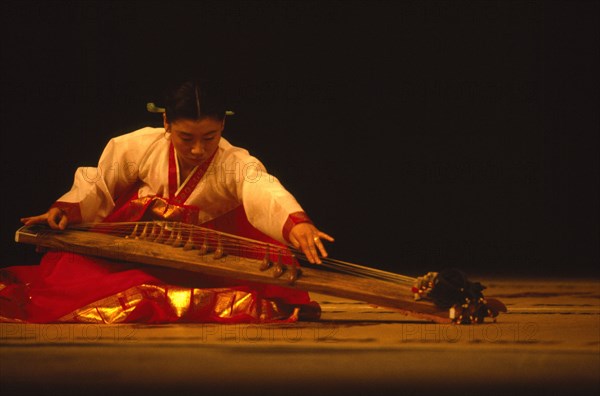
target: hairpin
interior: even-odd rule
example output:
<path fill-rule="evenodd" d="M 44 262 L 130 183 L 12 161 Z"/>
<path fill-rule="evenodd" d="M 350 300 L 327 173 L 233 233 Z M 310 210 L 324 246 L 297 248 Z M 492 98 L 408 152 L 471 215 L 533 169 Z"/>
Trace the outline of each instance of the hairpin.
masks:
<path fill-rule="evenodd" d="M 146 104 L 147 111 L 154 113 L 165 113 L 165 108 L 159 107 L 157 107 L 154 103 L 150 102 Z"/>
<path fill-rule="evenodd" d="M 165 113 L 165 108 L 159 107 L 154 104 L 155 103 L 150 102 L 146 104 L 147 111 L 154 113 Z M 234 111 L 229 110 L 225 111 L 225 113 L 226 116 L 232 116 L 236 113 L 232 112 Z"/>

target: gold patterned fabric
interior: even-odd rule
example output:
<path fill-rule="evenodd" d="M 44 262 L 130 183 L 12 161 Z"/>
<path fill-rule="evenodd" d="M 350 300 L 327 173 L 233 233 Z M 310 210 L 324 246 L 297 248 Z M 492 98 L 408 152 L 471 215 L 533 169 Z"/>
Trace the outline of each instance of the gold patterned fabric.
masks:
<path fill-rule="evenodd" d="M 58 322 L 108 324 L 139 322 L 151 323 L 172 322 L 215 322 L 228 323 L 251 322 L 294 322 L 301 318 L 307 320 L 317 320 L 320 315 L 319 305 L 298 307 L 272 299 L 259 298 L 254 292 L 225 288 L 186 288 L 169 285 L 142 284 L 94 302 L 61 317 Z"/>

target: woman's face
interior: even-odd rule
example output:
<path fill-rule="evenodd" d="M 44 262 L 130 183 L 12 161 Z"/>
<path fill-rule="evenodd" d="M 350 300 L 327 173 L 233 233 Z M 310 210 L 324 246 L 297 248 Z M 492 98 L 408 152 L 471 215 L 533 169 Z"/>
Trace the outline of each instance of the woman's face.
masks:
<path fill-rule="evenodd" d="M 219 120 L 212 118 L 204 118 L 200 120 L 191 120 L 185 119 L 169 122 L 164 118 L 164 124 L 165 130 L 171 133 L 171 140 L 177 153 L 181 166 L 194 167 L 205 161 L 213 155 L 217 149 L 224 126 L 224 120 Z"/>

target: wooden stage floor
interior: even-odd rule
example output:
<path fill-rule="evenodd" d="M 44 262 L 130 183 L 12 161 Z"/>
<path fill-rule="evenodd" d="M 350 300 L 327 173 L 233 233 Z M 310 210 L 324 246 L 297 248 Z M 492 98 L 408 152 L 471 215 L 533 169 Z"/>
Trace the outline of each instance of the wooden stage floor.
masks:
<path fill-rule="evenodd" d="M 476 279 L 487 286 L 485 297 L 498 297 L 508 305 L 509 313 L 499 315 L 498 321 L 475 325 L 443 325 L 426 322 L 388 310 L 353 301 L 313 294 L 313 298 L 323 305 L 322 321 L 280 325 L 227 325 L 205 324 L 170 325 L 82 325 L 62 324 L 42 325 L 0 324 L 0 392 L 2 396 L 29 394 L 36 395 L 126 395 L 135 394 L 188 395 L 249 395 L 387 395 L 430 394 L 449 395 L 595 395 L 600 393 L 600 279 Z"/>

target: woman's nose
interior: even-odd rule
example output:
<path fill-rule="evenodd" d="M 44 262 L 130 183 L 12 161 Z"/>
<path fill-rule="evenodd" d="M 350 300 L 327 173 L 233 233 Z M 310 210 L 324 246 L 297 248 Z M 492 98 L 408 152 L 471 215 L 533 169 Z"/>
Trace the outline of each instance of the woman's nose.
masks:
<path fill-rule="evenodd" d="M 192 147 L 191 153 L 195 155 L 199 155 L 203 154 L 204 148 L 201 142 L 195 142 L 193 146 Z"/>

